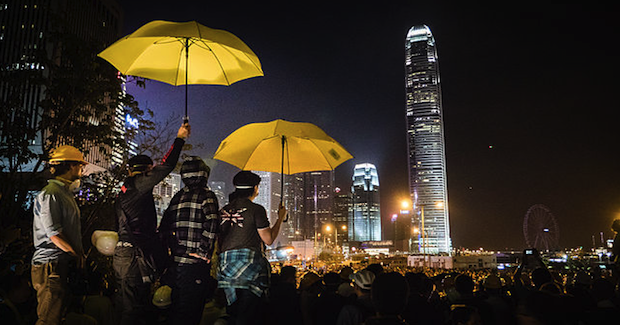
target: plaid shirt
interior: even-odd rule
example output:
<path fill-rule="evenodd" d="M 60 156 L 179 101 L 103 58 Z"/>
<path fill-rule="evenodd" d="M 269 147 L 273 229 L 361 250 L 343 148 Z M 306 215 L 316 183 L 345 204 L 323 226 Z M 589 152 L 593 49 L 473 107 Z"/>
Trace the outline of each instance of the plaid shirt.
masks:
<path fill-rule="evenodd" d="M 268 288 L 270 279 L 271 269 L 270 264 L 262 253 L 248 248 L 223 251 L 219 256 L 220 264 L 220 268 L 218 276 L 218 288 L 223 288 L 229 305 L 235 302 L 237 298 L 235 289 L 247 289 L 260 298 L 264 291 Z"/>
<path fill-rule="evenodd" d="M 190 187 L 186 186 L 173 197 L 168 208 L 165 212 L 160 225 L 159 229 L 164 241 L 171 250 L 175 262 L 182 263 L 193 264 L 203 261 L 188 254 L 195 253 L 204 258 L 210 259 L 213 253 L 216 238 L 218 231 L 218 203 L 215 194 L 206 187 Z"/>

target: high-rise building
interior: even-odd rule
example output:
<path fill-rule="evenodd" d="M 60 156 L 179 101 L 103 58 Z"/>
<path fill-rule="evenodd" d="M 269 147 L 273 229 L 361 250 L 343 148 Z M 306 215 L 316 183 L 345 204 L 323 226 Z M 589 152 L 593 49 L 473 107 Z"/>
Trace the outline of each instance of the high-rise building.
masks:
<path fill-rule="evenodd" d="M 336 232 L 337 242 L 341 244 L 348 241 L 348 225 L 349 217 L 351 210 L 351 194 L 344 191 L 338 187 L 336 187 L 334 193 L 334 206 L 333 211 L 332 222 Z"/>
<path fill-rule="evenodd" d="M 39 59 L 37 53 L 44 51 L 49 58 L 55 58 L 62 54 L 58 43 L 51 40 L 49 36 L 56 32 L 71 33 L 84 40 L 94 41 L 102 44 L 111 44 L 121 36 L 122 10 L 117 0 L 7 0 L 0 3 L 0 101 L 4 102 L 19 99 L 21 108 L 11 114 L 10 119 L 0 127 L 0 139 L 4 140 L 6 128 L 19 129 L 36 129 L 41 115 L 39 104 L 44 98 L 46 90 L 44 86 L 26 81 L 6 80 L 10 74 L 17 71 L 24 71 L 40 77 L 47 77 L 50 72 Z M 112 148 L 97 147 L 90 150 L 85 159 L 106 168 L 114 162 L 118 163 L 120 155 Z M 41 154 L 42 142 L 46 140 L 46 135 L 31 134 L 26 137 L 32 151 Z M 113 111 L 109 113 L 117 119 L 112 122 L 123 128 L 123 121 L 122 107 L 117 112 Z M 95 125 L 102 122 L 93 117 L 88 121 Z M 34 163 L 25 166 L 24 170 L 30 170 L 34 167 Z"/>
<path fill-rule="evenodd" d="M 378 172 L 375 166 L 369 163 L 355 165 L 353 177 L 352 193 L 352 212 L 348 221 L 348 235 L 350 241 L 380 241 L 382 237 Z"/>
<path fill-rule="evenodd" d="M 317 240 L 325 229 L 323 226 L 332 222 L 334 195 L 333 196 L 334 187 L 334 171 L 318 171 L 316 172 L 308 172 L 289 175 L 285 175 L 285 197 L 284 201 L 289 213 L 289 218 L 288 222 L 282 225 L 282 236 L 287 238 L 291 241 L 306 240 L 306 239 Z"/>
<path fill-rule="evenodd" d="M 259 187 L 259 193 L 253 202 L 264 207 L 267 212 L 267 216 L 272 224 L 278 217 L 277 213 L 281 195 L 280 190 L 280 174 L 278 173 L 259 171 L 254 171 L 252 172 L 260 176 L 261 180 Z"/>
<path fill-rule="evenodd" d="M 412 27 L 407 34 L 406 43 L 405 67 L 406 71 L 406 109 L 410 192 L 415 211 L 414 220 L 415 226 L 420 229 L 418 238 L 413 238 L 412 250 L 420 252 L 433 253 L 451 253 L 451 245 L 448 208 L 446 165 L 444 139 L 443 112 L 441 98 L 441 87 L 438 63 L 438 58 L 435 40 L 429 28 L 424 25 Z"/>

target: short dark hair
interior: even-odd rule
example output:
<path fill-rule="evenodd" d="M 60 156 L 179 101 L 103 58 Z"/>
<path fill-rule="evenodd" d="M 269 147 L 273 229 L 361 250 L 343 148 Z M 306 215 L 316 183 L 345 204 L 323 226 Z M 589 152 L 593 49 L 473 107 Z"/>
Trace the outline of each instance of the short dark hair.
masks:
<path fill-rule="evenodd" d="M 397 272 L 390 272 L 378 275 L 372 285 L 371 296 L 372 302 L 379 314 L 384 316 L 391 315 L 399 315 L 406 308 L 409 292 L 409 286 L 404 276 Z"/>
<path fill-rule="evenodd" d="M 76 161 L 62 161 L 56 164 L 50 165 L 50 171 L 52 175 L 52 176 L 56 177 L 64 174 L 68 172 L 73 166 L 81 164 L 80 162 Z"/>
<path fill-rule="evenodd" d="M 247 198 L 253 195 L 254 191 L 254 187 L 259 184 L 261 180 L 260 176 L 249 171 L 240 171 L 235 175 L 233 179 L 233 183 L 236 187 L 235 191 L 229 194 L 229 202 L 233 202 L 234 200 L 243 198 Z"/>

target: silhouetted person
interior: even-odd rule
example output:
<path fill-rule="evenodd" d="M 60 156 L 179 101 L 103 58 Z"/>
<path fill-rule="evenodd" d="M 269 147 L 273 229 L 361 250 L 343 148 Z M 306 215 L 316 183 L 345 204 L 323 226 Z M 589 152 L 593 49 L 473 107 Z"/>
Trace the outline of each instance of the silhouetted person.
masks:
<path fill-rule="evenodd" d="M 273 281 L 270 290 L 270 308 L 269 319 L 272 324 L 277 325 L 300 324 L 301 320 L 300 298 L 296 286 L 296 275 L 297 269 L 293 266 L 285 266 L 280 270 L 279 279 L 277 282 Z"/>
<path fill-rule="evenodd" d="M 407 282 L 404 276 L 397 272 L 381 273 L 375 280 L 372 285 L 371 292 L 371 299 L 377 315 L 367 318 L 365 325 L 376 325 L 407 324 L 402 318 L 401 314 L 406 306 L 408 297 L 409 290 Z"/>

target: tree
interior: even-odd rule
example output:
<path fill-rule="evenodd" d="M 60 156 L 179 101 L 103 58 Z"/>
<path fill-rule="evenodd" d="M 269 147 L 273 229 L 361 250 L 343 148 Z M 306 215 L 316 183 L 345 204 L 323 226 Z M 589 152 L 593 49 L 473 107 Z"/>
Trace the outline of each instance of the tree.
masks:
<path fill-rule="evenodd" d="M 32 215 L 30 204 L 32 191 L 43 187 L 46 173 L 43 167 L 51 149 L 60 144 L 73 145 L 85 153 L 97 149 L 109 156 L 113 147 L 127 153 L 128 145 L 127 140 L 141 130 L 151 129 L 153 125 L 149 118 L 153 115 L 141 110 L 132 96 L 123 91 L 124 80 L 111 65 L 96 56 L 102 49 L 103 44 L 83 39 L 69 32 L 70 28 L 60 28 L 58 32 L 49 34 L 47 51 L 41 50 L 31 53 L 33 58 L 44 68 L 36 70 L 19 69 L 0 72 L 0 87 L 7 90 L 0 102 L 0 205 L 0 228 L 5 229 L 21 228 L 25 239 L 30 234 Z M 117 125 L 115 112 L 119 108 L 139 120 L 139 128 L 125 133 Z M 24 93 L 33 88 L 41 89 L 45 95 L 38 104 L 38 110 L 33 114 L 24 110 Z M 6 234 L 0 231 L 0 242 L 6 243 Z M 32 143 L 40 138 L 40 148 L 33 148 Z M 145 84 L 138 78 L 137 83 Z M 121 179 L 120 175 L 111 179 Z"/>

